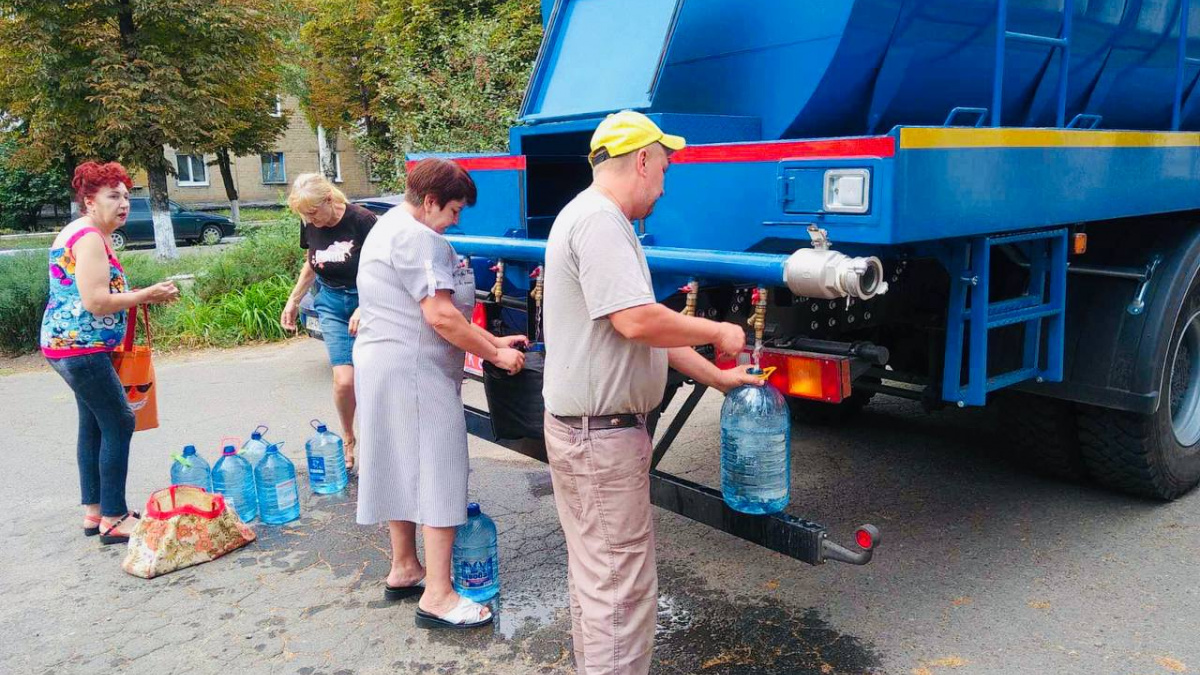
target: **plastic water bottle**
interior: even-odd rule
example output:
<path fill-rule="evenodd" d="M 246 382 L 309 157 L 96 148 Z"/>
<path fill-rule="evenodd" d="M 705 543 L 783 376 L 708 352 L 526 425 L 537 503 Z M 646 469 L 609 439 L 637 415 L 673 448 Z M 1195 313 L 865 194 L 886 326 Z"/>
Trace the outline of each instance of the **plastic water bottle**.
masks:
<path fill-rule="evenodd" d="M 263 458 L 255 467 L 254 472 L 260 516 L 263 523 L 271 525 L 280 525 L 298 519 L 300 515 L 299 494 L 297 485 L 295 468 L 292 462 L 278 451 L 283 442 L 269 445 Z"/>
<path fill-rule="evenodd" d="M 236 454 L 236 445 L 229 444 L 224 446 L 222 455 L 215 464 L 212 471 L 213 491 L 224 495 L 228 506 L 235 511 L 242 522 L 251 522 L 258 514 L 258 503 L 253 468 L 245 458 Z"/>
<path fill-rule="evenodd" d="M 201 488 L 207 491 L 212 492 L 211 472 L 210 465 L 198 454 L 194 445 L 186 445 L 183 450 L 182 454 L 173 455 L 173 461 L 170 472 L 172 485 L 190 485 Z"/>
<path fill-rule="evenodd" d="M 269 443 L 264 437 L 265 432 L 269 429 L 266 425 L 260 425 L 252 431 L 250 438 L 242 446 L 240 453 L 250 464 L 252 467 L 256 467 L 265 455 L 268 447 Z"/>
<path fill-rule="evenodd" d="M 488 516 L 482 513 L 478 503 L 468 503 L 468 521 L 457 528 L 452 553 L 452 572 L 454 588 L 462 596 L 477 602 L 484 602 L 497 594 L 500 588 L 496 526 Z"/>
<path fill-rule="evenodd" d="M 784 396 L 769 383 L 761 386 L 743 385 L 730 392 L 723 403 L 721 414 L 721 482 L 724 501 L 732 509 L 747 514 L 768 514 L 782 511 L 789 502 L 791 467 L 790 442 L 790 413 Z M 762 373 L 751 370 L 752 375 Z"/>
<path fill-rule="evenodd" d="M 306 453 L 310 486 L 313 492 L 320 494 L 331 494 L 344 489 L 348 482 L 348 474 L 345 464 L 345 458 L 342 439 L 327 429 L 326 425 L 315 419 L 310 422 L 317 433 L 306 442 Z"/>

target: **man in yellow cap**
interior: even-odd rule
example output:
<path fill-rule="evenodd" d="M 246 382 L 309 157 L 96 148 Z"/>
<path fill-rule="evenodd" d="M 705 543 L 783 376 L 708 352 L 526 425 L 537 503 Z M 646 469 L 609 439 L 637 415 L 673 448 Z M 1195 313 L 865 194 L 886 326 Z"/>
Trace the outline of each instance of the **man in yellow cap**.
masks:
<path fill-rule="evenodd" d="M 681 315 L 656 302 L 645 254 L 631 222 L 649 216 L 662 193 L 671 153 L 685 147 L 684 138 L 663 133 L 653 121 L 638 112 L 622 111 L 603 119 L 590 141 L 593 182 L 558 214 L 547 241 L 543 315 L 546 352 L 544 377 L 545 437 L 557 508 L 567 545 L 573 645 L 578 671 L 585 675 L 645 674 L 649 671 L 657 614 L 657 580 L 648 475 L 653 447 L 644 418 L 662 402 L 669 365 L 692 379 L 723 391 L 760 380 L 743 370 L 722 371 L 695 352 L 693 345 L 713 344 L 720 352 L 736 355 L 744 348 L 745 332 L 740 326 Z"/>

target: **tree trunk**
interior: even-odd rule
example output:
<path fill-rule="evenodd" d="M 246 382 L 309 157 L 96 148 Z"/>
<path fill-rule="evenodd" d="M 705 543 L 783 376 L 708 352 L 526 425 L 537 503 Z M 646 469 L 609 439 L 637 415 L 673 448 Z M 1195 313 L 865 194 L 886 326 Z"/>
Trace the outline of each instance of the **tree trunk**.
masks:
<path fill-rule="evenodd" d="M 221 149 L 216 152 L 217 162 L 230 206 L 231 214 L 231 218 L 235 224 L 240 224 L 239 194 L 233 178 L 231 167 L 231 158 L 227 149 Z"/>
<path fill-rule="evenodd" d="M 147 169 L 150 206 L 155 235 L 156 255 L 161 259 L 174 259 L 179 258 L 169 209 L 167 189 L 167 172 L 161 162 L 157 162 Z"/>
<path fill-rule="evenodd" d="M 336 180 L 337 172 L 335 160 L 334 156 L 336 152 L 338 134 L 336 130 L 329 132 L 325 130 L 323 126 L 318 125 L 317 129 L 319 160 L 321 172 L 328 180 L 332 182 Z"/>

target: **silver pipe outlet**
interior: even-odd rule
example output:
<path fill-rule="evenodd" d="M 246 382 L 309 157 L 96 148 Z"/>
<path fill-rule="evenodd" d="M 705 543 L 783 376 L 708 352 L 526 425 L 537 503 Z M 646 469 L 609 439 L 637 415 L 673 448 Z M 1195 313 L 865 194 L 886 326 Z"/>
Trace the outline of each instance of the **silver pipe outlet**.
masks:
<path fill-rule="evenodd" d="M 850 257 L 832 249 L 799 249 L 789 257 L 785 265 L 784 281 L 795 295 L 812 298 L 833 299 L 849 297 L 864 300 L 886 293 L 888 289 L 881 261 L 876 257 Z"/>

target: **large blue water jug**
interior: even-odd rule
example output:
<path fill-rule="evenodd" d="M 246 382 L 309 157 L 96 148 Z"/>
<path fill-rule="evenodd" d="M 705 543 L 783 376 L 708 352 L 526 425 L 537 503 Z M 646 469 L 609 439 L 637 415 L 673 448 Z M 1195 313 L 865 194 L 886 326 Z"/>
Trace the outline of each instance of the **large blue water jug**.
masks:
<path fill-rule="evenodd" d="M 484 602 L 497 594 L 500 587 L 496 525 L 488 516 L 482 513 L 478 503 L 468 503 L 468 521 L 457 528 L 452 554 L 452 572 L 454 588 L 460 595 L 477 602 Z"/>
<path fill-rule="evenodd" d="M 182 454 L 174 455 L 170 471 L 172 485 L 191 485 L 212 492 L 211 473 L 210 465 L 198 454 L 194 445 L 186 445 L 183 450 Z"/>
<path fill-rule="evenodd" d="M 729 392 L 723 404 L 721 414 L 721 481 L 723 498 L 727 505 L 737 511 L 750 514 L 768 514 L 782 511 L 789 502 L 791 468 L 790 449 L 790 412 L 784 396 L 769 383 L 761 386 L 743 385 Z"/>
<path fill-rule="evenodd" d="M 268 447 L 271 444 L 263 437 L 268 429 L 267 425 L 259 425 L 252 432 L 249 440 L 244 443 L 239 453 L 249 462 L 252 467 L 256 467 L 265 455 Z"/>
<path fill-rule="evenodd" d="M 263 523 L 271 525 L 280 525 L 298 519 L 300 515 L 299 494 L 297 485 L 295 468 L 292 462 L 279 451 L 282 442 L 269 445 L 263 458 L 255 467 L 254 471 L 260 516 Z"/>
<path fill-rule="evenodd" d="M 253 468 L 245 458 L 236 454 L 236 446 L 226 445 L 221 456 L 214 465 L 212 472 L 213 491 L 224 495 L 227 504 L 243 522 L 250 522 L 258 515 L 258 503 Z"/>
<path fill-rule="evenodd" d="M 348 473 L 346 469 L 343 442 L 341 438 L 329 430 L 326 425 L 315 419 L 310 422 L 317 433 L 306 442 L 306 454 L 310 486 L 314 493 L 329 494 L 342 490 L 348 484 Z"/>

